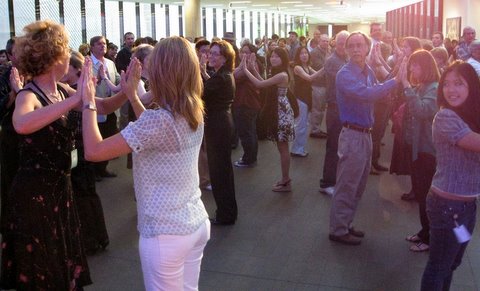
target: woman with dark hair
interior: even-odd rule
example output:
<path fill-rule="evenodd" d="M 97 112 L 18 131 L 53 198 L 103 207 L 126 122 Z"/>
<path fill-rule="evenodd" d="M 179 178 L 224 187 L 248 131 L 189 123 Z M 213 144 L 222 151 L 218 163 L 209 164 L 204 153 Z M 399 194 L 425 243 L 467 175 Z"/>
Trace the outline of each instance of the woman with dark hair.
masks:
<path fill-rule="evenodd" d="M 312 86 L 311 84 L 313 80 L 323 74 L 323 69 L 317 72 L 310 67 L 310 54 L 307 48 L 302 46 L 296 52 L 294 60 L 295 65 L 294 68 L 294 94 L 297 100 L 299 111 L 299 115 L 296 120 L 295 125 L 295 138 L 292 145 L 291 152 L 291 156 L 298 157 L 305 157 L 309 154 L 305 149 L 308 137 L 307 130 L 308 132 L 308 121 L 309 113 L 312 108 Z"/>
<path fill-rule="evenodd" d="M 433 121 L 433 141 L 436 151 L 437 165 L 430 190 L 427 199 L 427 212 L 430 223 L 430 249 L 429 258 L 422 279 L 421 290 L 449 290 L 453 275 L 453 271 L 459 267 L 474 228 L 476 220 L 476 201 L 480 194 L 480 114 L 480 81 L 473 67 L 467 63 L 457 61 L 448 67 L 440 79 L 437 102 L 440 108 Z"/>
<path fill-rule="evenodd" d="M 404 89 L 404 94 L 406 101 L 402 135 L 406 144 L 410 147 L 411 157 L 409 157 L 411 162 L 411 173 L 412 189 L 419 204 L 419 214 L 422 227 L 420 231 L 407 237 L 406 240 L 415 243 L 409 249 L 414 252 L 421 252 L 429 250 L 429 223 L 426 211 L 426 199 L 436 167 L 435 154 L 432 138 L 432 124 L 434 116 L 438 109 L 436 103 L 438 82 L 440 77 L 435 60 L 429 51 L 423 50 L 418 50 L 411 55 L 402 65 L 407 68 L 402 69 L 401 81 Z"/>
<path fill-rule="evenodd" d="M 264 106 L 264 113 L 268 122 L 266 130 L 268 139 L 276 142 L 280 157 L 282 177 L 280 181 L 276 182 L 273 186 L 272 191 L 279 192 L 291 192 L 291 180 L 289 174 L 290 161 L 289 148 L 289 142 L 294 139 L 294 113 L 290 102 L 295 102 L 295 100 L 290 100 L 287 96 L 289 81 L 288 69 L 289 61 L 287 52 L 281 48 L 275 48 L 272 53 L 269 60 L 272 66 L 270 78 L 263 80 L 254 66 L 249 66 L 246 60 L 242 60 L 241 66 L 246 75 L 257 88 L 263 88 L 268 87 L 266 102 Z"/>
<path fill-rule="evenodd" d="M 243 69 L 239 66 L 234 71 L 236 89 L 234 103 L 233 101 L 235 126 L 243 148 L 244 154 L 240 159 L 233 164 L 237 167 L 250 167 L 254 166 L 257 160 L 258 147 L 257 132 L 256 128 L 257 126 L 256 122 L 258 114 L 261 108 L 259 97 L 259 91 L 245 75 Z M 240 59 L 252 59 L 252 61 L 247 64 L 251 66 L 256 66 L 256 71 L 263 72 L 263 67 L 257 59 L 256 52 L 256 47 L 251 44 L 244 44 L 240 50 Z"/>
<path fill-rule="evenodd" d="M 235 53 L 231 44 L 223 40 L 211 42 L 208 58 L 208 65 L 214 69 L 214 73 L 210 76 L 207 71 L 205 62 L 201 64 L 201 70 L 204 81 L 204 92 L 203 97 L 205 104 L 205 135 L 207 150 L 208 163 L 213 194 L 217 207 L 215 218 L 210 219 L 213 225 L 230 225 L 234 224 L 237 218 L 237 207 L 235 195 L 234 178 L 231 157 L 231 138 L 233 134 L 233 121 L 231 111 L 231 106 L 233 102 L 235 94 L 235 85 L 232 73 L 234 69 L 235 59 Z"/>

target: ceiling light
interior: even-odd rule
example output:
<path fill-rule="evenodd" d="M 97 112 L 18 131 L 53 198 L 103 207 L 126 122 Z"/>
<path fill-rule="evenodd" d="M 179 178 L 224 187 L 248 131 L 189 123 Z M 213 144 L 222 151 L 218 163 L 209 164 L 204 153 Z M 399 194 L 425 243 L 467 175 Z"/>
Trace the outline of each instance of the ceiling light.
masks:
<path fill-rule="evenodd" d="M 304 2 L 300 1 L 283 1 L 285 2 L 281 2 L 279 3 L 286 4 L 299 4 Z"/>
<path fill-rule="evenodd" d="M 252 2 L 250 1 L 232 1 L 229 3 L 234 4 L 248 4 Z"/>
<path fill-rule="evenodd" d="M 272 5 L 270 4 L 253 4 L 250 6 L 255 7 L 268 7 Z"/>
<path fill-rule="evenodd" d="M 298 5 L 294 5 L 294 7 L 311 7 L 315 5 L 312 4 L 296 4 Z"/>

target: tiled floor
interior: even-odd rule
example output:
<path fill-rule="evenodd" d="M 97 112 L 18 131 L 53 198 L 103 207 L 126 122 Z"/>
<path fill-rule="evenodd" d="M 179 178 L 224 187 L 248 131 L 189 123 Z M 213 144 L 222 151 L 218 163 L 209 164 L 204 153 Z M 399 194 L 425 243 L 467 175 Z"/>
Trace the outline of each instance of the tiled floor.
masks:
<path fill-rule="evenodd" d="M 419 227 L 416 203 L 400 201 L 400 194 L 410 189 L 408 178 L 384 174 L 369 177 L 368 187 L 359 206 L 355 222 L 356 227 L 367 232 L 361 246 L 346 246 L 335 244 L 328 240 L 328 223 L 331 198 L 318 192 L 320 174 L 323 162 L 325 140 L 310 139 L 308 147 L 310 154 L 307 158 L 292 158 L 291 170 L 294 190 L 290 193 L 273 193 L 270 188 L 280 175 L 278 154 L 274 143 L 263 141 L 260 145 L 258 166 L 254 168 L 235 169 L 236 194 L 239 208 L 239 217 L 236 225 L 225 227 L 212 227 L 211 239 L 205 251 L 200 280 L 200 290 L 263 290 L 419 290 L 420 280 L 427 259 L 428 253 L 413 253 L 408 250 L 409 244 L 404 239 L 406 235 L 414 233 Z M 102 199 L 109 231 L 111 244 L 105 252 L 88 258 L 94 283 L 85 290 L 143 290 L 143 284 L 138 252 L 138 235 L 136 229 L 136 214 L 131 174 L 125 169 L 126 160 L 122 158 L 112 162 L 110 168 L 120 174 L 118 178 L 108 179 L 98 183 L 98 192 Z M 469 246 L 463 264 L 455 273 L 452 290 L 480 290 L 480 231 L 477 229 Z M 387 134 L 382 163 L 388 165 L 391 151 L 391 135 Z M 209 215 L 214 215 L 215 206 L 211 193 L 205 192 L 203 196 Z M 233 160 L 240 158 L 241 150 L 237 149 L 233 154 Z"/>

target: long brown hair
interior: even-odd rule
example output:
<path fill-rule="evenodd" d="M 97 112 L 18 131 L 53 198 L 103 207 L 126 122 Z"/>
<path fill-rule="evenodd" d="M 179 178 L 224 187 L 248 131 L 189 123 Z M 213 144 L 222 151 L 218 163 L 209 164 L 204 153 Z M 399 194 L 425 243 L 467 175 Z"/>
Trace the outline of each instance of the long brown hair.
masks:
<path fill-rule="evenodd" d="M 416 51 L 409 57 L 407 66 L 408 72 L 408 78 L 412 84 L 428 83 L 435 82 L 439 82 L 440 76 L 436 62 L 432 55 L 429 51 L 421 49 Z M 413 78 L 410 73 L 410 69 L 412 64 L 418 64 L 421 68 L 421 78 L 417 79 Z"/>
<path fill-rule="evenodd" d="M 150 87 L 150 91 L 153 97 L 153 102 L 166 109 L 168 108 L 174 115 L 180 115 L 186 119 L 190 127 L 194 130 L 198 129 L 199 124 L 203 123 L 203 102 L 201 98 L 203 91 L 203 86 L 198 59 L 192 47 L 185 39 L 178 37 L 170 37 L 164 39 L 157 43 L 153 51 L 149 56 L 147 70 L 149 75 Z"/>

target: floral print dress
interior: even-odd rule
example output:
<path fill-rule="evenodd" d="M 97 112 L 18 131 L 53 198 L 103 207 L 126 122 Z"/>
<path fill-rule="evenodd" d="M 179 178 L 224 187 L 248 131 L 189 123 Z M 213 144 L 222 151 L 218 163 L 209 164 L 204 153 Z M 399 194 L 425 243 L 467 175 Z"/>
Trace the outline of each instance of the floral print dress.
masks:
<path fill-rule="evenodd" d="M 278 87 L 277 91 L 278 97 L 278 127 L 277 136 L 270 138 L 276 141 L 285 142 L 291 141 L 295 138 L 294 129 L 294 113 L 287 96 L 288 88 Z"/>
<path fill-rule="evenodd" d="M 80 236 L 80 224 L 73 198 L 70 176 L 71 158 L 71 152 L 74 146 L 72 118 L 65 116 L 31 134 L 20 136 L 20 166 L 8 196 L 7 223 L 7 229 L 2 237 L 1 288 L 23 290 L 76 290 L 91 283 L 89 271 Z M 44 107 L 50 104 L 39 94 L 35 93 Z M 66 95 L 62 88 L 58 87 L 59 91 Z"/>

